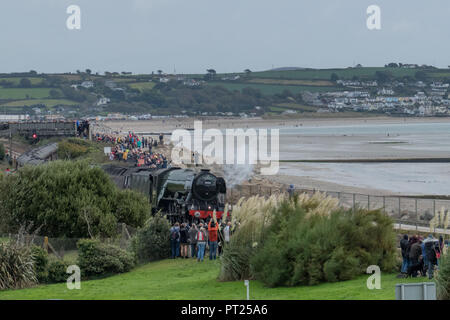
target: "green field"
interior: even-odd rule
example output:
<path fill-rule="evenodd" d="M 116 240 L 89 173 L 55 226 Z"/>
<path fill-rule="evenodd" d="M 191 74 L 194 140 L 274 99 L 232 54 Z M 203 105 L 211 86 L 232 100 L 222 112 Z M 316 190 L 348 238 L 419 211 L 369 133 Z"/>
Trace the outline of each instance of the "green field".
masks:
<path fill-rule="evenodd" d="M 325 80 L 302 80 L 288 79 L 290 80 L 282 79 L 258 78 L 254 78 L 256 79 L 250 79 L 245 81 L 245 83 L 266 84 L 284 85 L 303 86 L 336 86 L 333 82 Z"/>
<path fill-rule="evenodd" d="M 441 80 L 443 80 L 443 78 L 450 78 L 450 71 L 438 70 L 439 71 L 427 72 L 427 76 L 433 78 Z"/>
<path fill-rule="evenodd" d="M 29 79 L 32 85 L 38 85 L 42 83 L 43 79 L 44 78 L 36 77 L 6 77 L 4 78 L 0 78 L 0 81 L 5 81 L 13 83 L 14 85 L 18 85 L 20 82 L 20 80 L 24 78 Z"/>
<path fill-rule="evenodd" d="M 51 89 L 49 88 L 0 88 L 0 99 L 10 100 L 31 99 L 39 99 L 48 98 L 50 94 L 49 93 Z"/>
<path fill-rule="evenodd" d="M 130 83 L 129 86 L 130 88 L 137 89 L 141 91 L 145 90 L 149 90 L 153 88 L 156 84 L 157 83 L 151 82 L 138 82 L 134 83 Z"/>
<path fill-rule="evenodd" d="M 216 280 L 220 266 L 219 260 L 212 262 L 208 260 L 200 263 L 193 259 L 187 260 L 167 260 L 146 264 L 135 269 L 131 272 L 99 280 L 86 281 L 82 282 L 80 290 L 68 290 L 65 283 L 61 284 L 45 285 L 30 289 L 4 291 L 0 292 L 0 300 L 12 299 L 124 299 L 143 300 L 147 299 L 164 300 L 181 299 L 206 300 L 226 299 L 224 300 L 245 299 L 246 295 L 246 289 L 242 281 L 236 282 L 220 282 Z M 295 287 L 267 288 L 257 281 L 250 281 L 250 296 L 251 300 L 275 299 L 296 300 L 355 300 L 376 300 L 395 299 L 395 284 L 409 282 L 422 282 L 424 278 L 410 279 L 397 279 L 394 274 L 381 275 L 381 290 L 369 290 L 366 286 L 366 282 L 369 275 L 364 275 L 354 280 L 336 283 L 327 283 L 315 286 Z"/>
<path fill-rule="evenodd" d="M 254 78 L 288 79 L 311 80 L 330 80 L 331 75 L 335 73 L 342 79 L 351 79 L 355 76 L 368 79 L 374 79 L 376 71 L 387 71 L 391 72 L 393 76 L 398 77 L 409 76 L 414 77 L 415 73 L 421 69 L 392 68 L 374 67 L 365 67 L 363 68 L 331 69 L 309 70 L 275 71 L 271 71 L 255 72 L 250 75 Z"/>
<path fill-rule="evenodd" d="M 281 93 L 285 90 L 289 90 L 291 93 L 296 94 L 306 91 L 314 92 L 335 91 L 340 90 L 336 87 L 320 86 L 300 86 L 278 85 L 261 84 L 243 83 L 216 82 L 208 82 L 207 85 L 213 85 L 222 86 L 231 91 L 236 90 L 240 91 L 247 87 L 260 90 L 262 94 L 267 95 L 271 95 Z"/>

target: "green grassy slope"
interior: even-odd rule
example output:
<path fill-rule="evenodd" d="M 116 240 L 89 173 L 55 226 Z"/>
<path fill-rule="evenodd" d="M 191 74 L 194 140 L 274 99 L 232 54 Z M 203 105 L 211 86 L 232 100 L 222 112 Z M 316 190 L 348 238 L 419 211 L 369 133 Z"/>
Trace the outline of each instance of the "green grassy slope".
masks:
<path fill-rule="evenodd" d="M 246 289 L 242 281 L 236 282 L 220 282 L 216 280 L 220 266 L 219 260 L 212 262 L 208 260 L 200 263 L 193 259 L 187 260 L 167 260 L 143 265 L 128 273 L 103 279 L 81 282 L 81 290 L 68 290 L 65 284 L 45 285 L 30 289 L 4 291 L 0 293 L 0 300 L 9 299 L 133 299 L 137 300 L 146 299 L 168 300 L 175 299 L 192 299 L 196 300 L 211 299 L 246 299 Z M 366 282 L 369 275 L 360 277 L 354 280 L 336 283 L 327 283 L 315 286 L 287 288 L 266 288 L 258 281 L 250 281 L 250 296 L 251 300 L 276 299 L 296 300 L 327 299 L 337 300 L 346 299 L 368 299 L 372 300 L 395 299 L 395 284 L 405 282 L 420 282 L 424 279 L 396 279 L 394 274 L 382 275 L 380 290 L 369 290 L 366 286 Z"/>
<path fill-rule="evenodd" d="M 241 90 L 247 87 L 260 90 L 262 94 L 271 95 L 281 93 L 285 90 L 289 90 L 291 93 L 296 94 L 306 91 L 315 92 L 332 91 L 336 91 L 340 90 L 336 87 L 320 86 L 303 86 L 281 85 L 260 84 L 246 83 L 240 83 L 218 82 L 208 82 L 207 85 L 213 85 L 222 86 L 229 90 Z"/>
<path fill-rule="evenodd" d="M 51 89 L 49 88 L 0 88 L 0 99 L 9 99 L 13 100 L 18 99 L 24 99 L 29 98 L 40 99 L 49 97 L 50 93 L 49 93 Z"/>

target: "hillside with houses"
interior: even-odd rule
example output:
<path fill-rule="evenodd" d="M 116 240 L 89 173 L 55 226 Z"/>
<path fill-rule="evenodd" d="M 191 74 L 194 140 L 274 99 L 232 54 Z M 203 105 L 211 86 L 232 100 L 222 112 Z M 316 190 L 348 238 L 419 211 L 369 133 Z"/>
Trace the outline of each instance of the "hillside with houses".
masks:
<path fill-rule="evenodd" d="M 271 117 L 336 116 L 362 113 L 367 114 L 400 116 L 450 116 L 450 70 L 423 65 L 390 63 L 382 67 L 364 67 L 358 64 L 354 67 L 335 69 L 281 68 L 259 72 L 248 69 L 241 72 L 223 74 L 209 68 L 202 74 L 170 74 L 159 70 L 150 74 L 133 74 L 129 72 L 111 72 L 95 73 L 89 69 L 63 74 L 41 74 L 34 71 L 22 73 L 0 74 L 0 116 L 4 121 L 12 119 L 56 120 L 70 118 L 125 119 L 138 120 L 156 117 L 223 116 L 255 117 L 260 116 Z"/>

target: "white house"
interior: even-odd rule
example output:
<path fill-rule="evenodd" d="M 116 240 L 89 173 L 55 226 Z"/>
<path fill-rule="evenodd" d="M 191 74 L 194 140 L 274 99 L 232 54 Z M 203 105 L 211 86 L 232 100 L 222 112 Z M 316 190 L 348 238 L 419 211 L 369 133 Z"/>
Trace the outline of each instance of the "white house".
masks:
<path fill-rule="evenodd" d="M 95 87 L 94 86 L 94 82 L 92 81 L 83 81 L 81 84 L 81 86 L 88 89 L 89 88 Z"/>
<path fill-rule="evenodd" d="M 97 104 L 95 105 L 99 106 L 108 104 L 110 101 L 110 99 L 105 97 L 101 97 L 97 102 Z"/>

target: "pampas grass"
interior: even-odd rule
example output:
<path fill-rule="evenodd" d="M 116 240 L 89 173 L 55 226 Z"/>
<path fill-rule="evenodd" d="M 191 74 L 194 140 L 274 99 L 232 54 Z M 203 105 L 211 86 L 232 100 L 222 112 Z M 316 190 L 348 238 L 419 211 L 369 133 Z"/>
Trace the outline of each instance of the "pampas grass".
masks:
<path fill-rule="evenodd" d="M 256 195 L 249 198 L 241 198 L 233 208 L 232 217 L 232 228 L 233 234 L 228 245 L 224 247 L 224 252 L 222 256 L 221 272 L 218 279 L 225 281 L 232 281 L 252 278 L 250 267 L 250 259 L 255 251 L 264 239 L 265 230 L 270 227 L 273 217 L 273 212 L 277 210 L 281 205 L 289 200 L 289 196 L 285 194 L 274 194 L 269 197 L 265 197 Z M 323 216 L 328 216 L 334 211 L 339 208 L 339 200 L 322 193 L 318 192 L 310 196 L 304 193 L 294 197 L 287 204 L 293 208 L 302 207 L 307 213 L 307 217 L 310 218 L 316 215 Z"/>
<path fill-rule="evenodd" d="M 434 232 L 435 229 L 440 227 L 444 229 L 443 235 L 447 232 L 444 232 L 448 229 L 450 222 L 450 212 L 448 211 L 443 207 L 442 207 L 440 211 L 436 212 L 435 213 L 434 217 L 430 220 L 429 224 L 430 228 L 430 232 Z"/>

